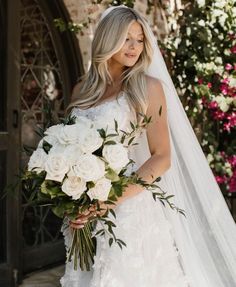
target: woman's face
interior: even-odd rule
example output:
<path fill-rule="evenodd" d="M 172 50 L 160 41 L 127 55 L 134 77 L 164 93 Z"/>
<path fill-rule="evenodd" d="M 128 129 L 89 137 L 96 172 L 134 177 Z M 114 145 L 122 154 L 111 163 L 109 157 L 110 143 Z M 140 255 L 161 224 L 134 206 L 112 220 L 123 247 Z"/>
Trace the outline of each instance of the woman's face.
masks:
<path fill-rule="evenodd" d="M 109 64 L 117 64 L 121 66 L 122 67 L 132 67 L 138 61 L 139 57 L 142 52 L 144 48 L 144 36 L 142 26 L 136 21 L 129 26 L 129 27 L 126 40 L 122 48 L 116 53 L 112 56 L 109 62 Z"/>

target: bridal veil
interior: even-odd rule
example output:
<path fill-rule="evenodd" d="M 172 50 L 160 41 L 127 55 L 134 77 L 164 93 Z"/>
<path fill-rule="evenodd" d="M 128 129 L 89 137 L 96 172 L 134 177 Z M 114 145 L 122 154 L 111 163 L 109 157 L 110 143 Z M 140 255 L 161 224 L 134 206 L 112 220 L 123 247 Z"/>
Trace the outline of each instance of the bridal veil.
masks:
<path fill-rule="evenodd" d="M 166 216 L 172 225 L 172 230 L 176 245 L 179 251 L 181 264 L 191 283 L 190 287 L 232 287 L 236 286 L 236 228 L 235 224 L 224 199 L 192 128 L 180 101 L 159 49 L 155 37 L 150 28 L 150 32 L 154 53 L 151 65 L 147 69 L 146 74 L 159 79 L 162 83 L 167 102 L 168 118 L 171 146 L 171 167 L 162 177 L 160 186 L 170 194 L 176 195 L 173 200 L 176 205 L 185 210 L 186 218 L 179 214 L 168 208 L 163 208 Z M 143 153 L 147 153 L 147 140 L 140 140 L 139 147 Z M 110 7 L 103 13 L 102 18 L 105 16 L 116 7 Z M 127 9 L 125 6 L 117 6 Z"/>

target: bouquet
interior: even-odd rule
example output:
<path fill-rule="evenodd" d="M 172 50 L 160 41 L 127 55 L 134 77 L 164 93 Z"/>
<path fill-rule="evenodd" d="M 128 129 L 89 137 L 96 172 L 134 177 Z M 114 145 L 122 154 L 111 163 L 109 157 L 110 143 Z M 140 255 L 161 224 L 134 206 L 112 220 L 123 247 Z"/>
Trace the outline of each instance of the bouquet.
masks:
<path fill-rule="evenodd" d="M 56 216 L 63 218 L 76 219 L 79 213 L 82 213 L 92 207 L 95 207 L 98 212 L 97 216 L 92 218 L 86 223 L 82 229 L 73 229 L 72 242 L 67 254 L 67 261 L 74 260 L 74 269 L 78 269 L 78 259 L 81 270 L 89 270 L 94 261 L 96 242 L 97 236 L 102 236 L 106 233 L 109 238 L 109 246 L 116 242 L 121 248 L 126 245 L 121 239 L 117 238 L 114 231 L 115 225 L 110 218 L 110 214 L 115 217 L 115 210 L 108 208 L 99 213 L 102 209 L 101 202 L 110 205 L 114 205 L 118 197 L 122 196 L 125 189 L 129 184 L 139 184 L 145 188 L 154 189 L 153 195 L 154 199 L 160 199 L 163 204 L 168 203 L 171 208 L 183 213 L 184 212 L 168 200 L 173 196 L 168 195 L 155 184 L 148 184 L 142 180 L 134 173 L 127 172 L 134 162 L 128 157 L 128 146 L 136 144 L 135 139 L 140 132 L 152 119 L 145 116 L 140 124 L 130 123 L 130 131 L 120 131 L 116 120 L 114 120 L 114 131 L 110 132 L 107 127 L 96 129 L 96 123 L 85 117 L 80 116 L 78 117 L 68 117 L 60 124 L 51 126 L 42 133 L 42 138 L 37 148 L 32 154 L 29 161 L 27 170 L 23 176 L 23 182 L 24 188 L 30 190 L 32 201 L 42 205 L 50 205 Z M 97 222 L 100 221 L 102 228 L 96 231 Z M 158 187 L 161 192 L 156 192 Z"/>

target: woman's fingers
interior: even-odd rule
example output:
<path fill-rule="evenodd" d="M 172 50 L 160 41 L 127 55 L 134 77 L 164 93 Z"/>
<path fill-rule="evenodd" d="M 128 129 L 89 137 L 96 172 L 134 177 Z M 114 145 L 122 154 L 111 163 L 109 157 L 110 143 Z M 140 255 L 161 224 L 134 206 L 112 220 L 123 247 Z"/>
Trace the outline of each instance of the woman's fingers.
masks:
<path fill-rule="evenodd" d="M 86 219 L 74 219 L 76 220 L 71 220 L 70 222 L 70 226 L 73 228 L 79 229 L 84 227 L 85 223 L 87 223 L 88 220 Z"/>

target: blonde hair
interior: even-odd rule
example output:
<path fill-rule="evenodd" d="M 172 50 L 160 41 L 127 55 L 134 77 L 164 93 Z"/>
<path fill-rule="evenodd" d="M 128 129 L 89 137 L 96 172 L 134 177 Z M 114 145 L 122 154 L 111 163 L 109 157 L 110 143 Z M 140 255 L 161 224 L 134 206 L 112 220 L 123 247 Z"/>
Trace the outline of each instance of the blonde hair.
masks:
<path fill-rule="evenodd" d="M 150 29 L 145 19 L 138 14 L 135 10 L 125 7 L 117 7 L 108 13 L 100 22 L 95 32 L 92 44 L 92 54 L 91 65 L 89 70 L 82 79 L 81 88 L 75 100 L 71 102 L 67 109 L 68 110 L 78 106 L 83 108 L 87 108 L 96 104 L 101 98 L 105 92 L 107 84 L 112 82 L 111 76 L 108 70 L 108 60 L 121 49 L 127 36 L 129 25 L 136 20 L 142 27 L 144 36 L 144 48 L 138 60 L 135 65 L 126 69 L 123 75 L 123 80 L 122 84 L 123 90 L 127 93 L 129 102 L 134 108 L 137 113 L 145 113 L 148 104 L 146 94 L 146 84 L 145 71 L 151 62 L 153 52 L 150 35 Z"/>

